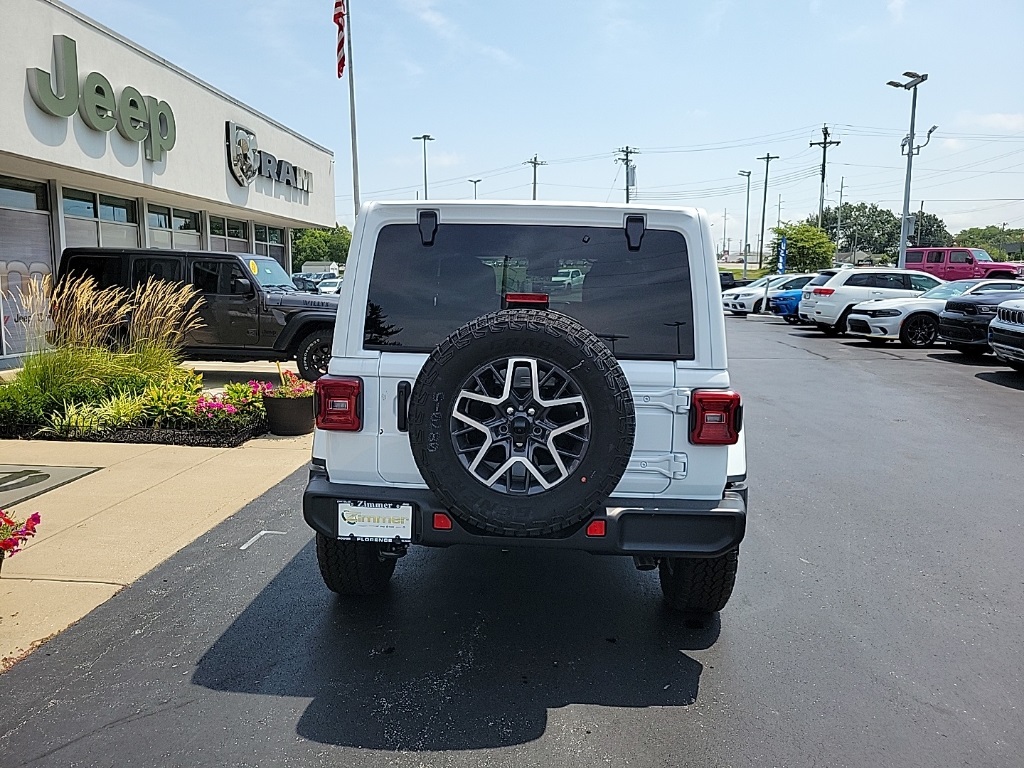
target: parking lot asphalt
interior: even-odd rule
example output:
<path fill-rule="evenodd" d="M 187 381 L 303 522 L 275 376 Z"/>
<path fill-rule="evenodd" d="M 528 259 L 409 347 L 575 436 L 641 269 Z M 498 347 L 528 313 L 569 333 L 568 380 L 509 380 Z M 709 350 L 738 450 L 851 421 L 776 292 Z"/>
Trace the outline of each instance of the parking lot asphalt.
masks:
<path fill-rule="evenodd" d="M 1 677 L 0 765 L 319 766 L 593 766 L 1019 766 L 1024 749 L 1022 722 L 1024 603 L 1019 555 L 1024 543 L 1018 478 L 1024 465 L 1024 378 L 986 359 L 970 363 L 943 349 L 911 351 L 825 337 L 775 320 L 728 318 L 733 383 L 744 394 L 752 506 L 735 595 L 720 617 L 703 627 L 689 624 L 663 609 L 655 574 L 636 572 L 629 561 L 539 551 L 417 550 L 400 562 L 392 589 L 384 600 L 339 600 L 323 589 L 298 504 L 304 479 L 300 470 L 137 581 Z M 242 547 L 263 530 L 283 531 Z"/>

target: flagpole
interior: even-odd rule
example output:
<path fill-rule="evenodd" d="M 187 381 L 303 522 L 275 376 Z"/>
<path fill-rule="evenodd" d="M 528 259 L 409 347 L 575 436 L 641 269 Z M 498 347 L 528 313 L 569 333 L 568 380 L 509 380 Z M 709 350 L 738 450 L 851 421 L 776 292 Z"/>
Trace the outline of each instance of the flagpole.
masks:
<path fill-rule="evenodd" d="M 346 28 L 345 40 L 348 77 L 348 81 L 350 112 L 350 122 L 353 194 L 355 216 L 358 217 L 360 206 L 358 156 L 357 145 L 354 71 L 352 51 L 352 35 L 350 7 L 351 1 L 346 4 Z"/>

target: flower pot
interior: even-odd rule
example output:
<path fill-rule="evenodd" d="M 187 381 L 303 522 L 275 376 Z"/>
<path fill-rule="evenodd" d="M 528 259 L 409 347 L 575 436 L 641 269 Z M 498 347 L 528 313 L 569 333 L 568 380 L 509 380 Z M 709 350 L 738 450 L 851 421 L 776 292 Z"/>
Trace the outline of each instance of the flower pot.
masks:
<path fill-rule="evenodd" d="M 269 431 L 273 434 L 281 436 L 292 436 L 312 433 L 314 426 L 313 397 L 285 398 L 279 398 L 263 396 L 263 401 L 267 416 L 267 423 Z"/>

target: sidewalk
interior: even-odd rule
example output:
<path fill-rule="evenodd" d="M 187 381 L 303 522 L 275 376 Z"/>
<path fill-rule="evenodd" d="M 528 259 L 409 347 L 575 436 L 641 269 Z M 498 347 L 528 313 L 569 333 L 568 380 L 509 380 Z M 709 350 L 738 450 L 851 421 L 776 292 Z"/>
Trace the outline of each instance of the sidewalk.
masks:
<path fill-rule="evenodd" d="M 45 640 L 73 624 L 107 599 L 282 480 L 309 460 L 312 435 L 295 438 L 262 437 L 234 449 L 122 444 L 37 441 L 0 441 L 0 463 L 51 466 L 100 467 L 98 471 L 17 505 L 19 518 L 38 510 L 42 517 L 37 536 L 19 554 L 4 561 L 0 575 L 0 672 Z"/>

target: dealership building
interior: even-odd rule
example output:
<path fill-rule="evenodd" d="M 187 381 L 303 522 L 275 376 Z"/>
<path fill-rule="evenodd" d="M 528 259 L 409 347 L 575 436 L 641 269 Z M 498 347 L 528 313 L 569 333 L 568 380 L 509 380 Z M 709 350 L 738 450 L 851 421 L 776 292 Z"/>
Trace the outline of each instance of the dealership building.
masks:
<path fill-rule="evenodd" d="M 5 0 L 0 34 L 0 103 L 6 104 L 0 124 L 0 291 L 3 301 L 4 344 L 0 355 L 19 354 L 17 293 L 26 280 L 54 272 L 63 248 L 77 246 L 165 248 L 253 253 L 272 256 L 290 270 L 290 228 L 335 227 L 333 153 L 56 0 Z"/>

